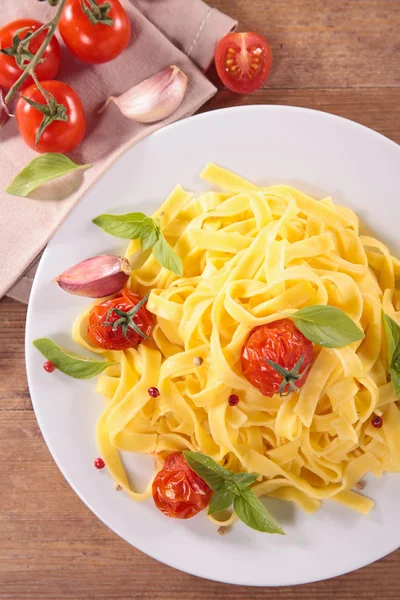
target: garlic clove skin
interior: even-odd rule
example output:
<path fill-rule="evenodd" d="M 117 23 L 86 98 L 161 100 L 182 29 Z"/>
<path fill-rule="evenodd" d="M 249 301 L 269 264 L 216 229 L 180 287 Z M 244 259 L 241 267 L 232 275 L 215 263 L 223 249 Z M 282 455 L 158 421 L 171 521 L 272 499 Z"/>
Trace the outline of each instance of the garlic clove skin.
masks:
<path fill-rule="evenodd" d="M 130 263 L 126 258 L 110 255 L 101 255 L 87 259 L 76 265 L 70 268 L 57 277 L 53 281 L 57 282 L 61 289 L 71 294 L 76 295 L 93 298 L 99 298 L 107 296 L 119 291 L 125 286 L 129 278 L 131 271 Z"/>
<path fill-rule="evenodd" d="M 101 113 L 110 102 L 114 102 L 118 107 L 123 115 L 128 118 L 140 123 L 153 123 L 165 119 L 175 112 L 180 105 L 185 95 L 188 83 L 188 77 L 176 66 L 171 66 L 156 74 L 137 85 L 118 97 L 110 97 L 100 111 Z"/>

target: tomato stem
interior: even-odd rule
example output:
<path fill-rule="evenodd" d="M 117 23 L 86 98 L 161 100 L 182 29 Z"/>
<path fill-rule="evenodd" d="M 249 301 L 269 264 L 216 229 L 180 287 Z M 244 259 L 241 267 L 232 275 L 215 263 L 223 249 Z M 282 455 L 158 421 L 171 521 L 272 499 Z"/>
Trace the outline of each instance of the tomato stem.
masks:
<path fill-rule="evenodd" d="M 31 36 L 28 34 L 23 40 L 18 36 L 30 27 L 25 27 L 15 31 L 12 40 L 12 45 L 6 48 L 0 49 L 0 53 L 14 58 L 17 65 L 21 70 L 25 69 L 27 65 L 34 57 L 33 53 L 30 52 L 29 48 L 25 47 L 31 40 Z"/>
<path fill-rule="evenodd" d="M 43 114 L 43 118 L 36 135 L 35 145 L 37 146 L 43 133 L 48 126 L 55 121 L 59 121 L 68 122 L 68 117 L 65 106 L 63 104 L 59 104 L 51 93 L 44 89 L 37 78 L 35 73 L 33 70 L 32 76 L 38 89 L 42 94 L 46 102 L 45 104 L 41 104 L 23 96 L 24 101 Z"/>
<path fill-rule="evenodd" d="M 296 386 L 296 382 L 303 377 L 306 372 L 310 368 L 311 364 L 306 367 L 302 373 L 299 373 L 300 370 L 305 358 L 304 353 L 302 355 L 292 370 L 290 371 L 286 369 L 277 363 L 271 360 L 267 359 L 264 360 L 273 368 L 283 377 L 283 381 L 280 385 L 279 392 L 280 397 L 285 397 L 289 395 L 292 391 L 298 392 L 299 388 Z M 288 384 L 289 388 L 285 393 L 285 389 Z"/>
<path fill-rule="evenodd" d="M 4 101 L 8 104 L 15 95 L 25 81 L 29 76 L 33 76 L 34 70 L 40 62 L 45 51 L 54 35 L 67 0 L 60 0 L 56 12 L 51 20 L 29 36 L 28 39 L 30 41 L 45 29 L 49 29 L 44 40 L 38 51 L 26 67 L 20 77 L 10 89 Z M 25 43 L 25 40 L 21 41 Z"/>
<path fill-rule="evenodd" d="M 134 321 L 134 318 L 140 309 L 147 301 L 149 297 L 150 291 L 145 297 L 141 299 L 139 303 L 132 308 L 132 309 L 128 311 L 124 311 L 120 309 L 112 307 L 107 314 L 106 321 L 102 324 L 106 327 L 111 326 L 114 332 L 120 325 L 124 336 L 129 341 L 128 334 L 128 329 L 132 328 L 137 334 L 146 339 L 149 339 L 149 337 L 141 331 L 141 330 Z M 121 318 L 114 322 L 110 322 L 109 320 L 112 313 L 114 313 Z"/>
<path fill-rule="evenodd" d="M 94 26 L 98 24 L 101 24 L 109 26 L 113 26 L 114 22 L 109 16 L 109 12 L 111 8 L 111 4 L 107 2 L 99 6 L 96 0 L 81 0 L 81 6 L 84 13 L 88 18 L 91 24 Z"/>

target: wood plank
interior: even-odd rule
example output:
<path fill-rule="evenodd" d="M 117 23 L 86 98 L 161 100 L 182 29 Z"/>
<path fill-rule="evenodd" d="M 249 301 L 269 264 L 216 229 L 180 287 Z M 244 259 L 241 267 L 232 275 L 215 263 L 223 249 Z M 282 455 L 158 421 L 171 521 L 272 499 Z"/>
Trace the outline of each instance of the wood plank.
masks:
<path fill-rule="evenodd" d="M 399 37 L 400 17 L 400 2 L 393 0 L 267 0 L 211 0 L 208 4 L 227 12 L 239 21 L 239 31 L 256 31 L 264 35 L 271 45 L 273 54 L 273 70 L 266 84 L 267 88 L 305 88 L 392 87 L 400 85 Z"/>
<path fill-rule="evenodd" d="M 327 581 L 306 586 L 271 589 L 227 585 L 203 580 L 174 570 L 155 561 L 129 546 L 99 521 L 80 500 L 66 482 L 51 458 L 39 431 L 33 411 L 1 411 L 0 416 L 0 455 L 2 459 L 0 496 L 0 600 L 85 600 L 90 597 L 99 600 L 120 600 L 131 598 L 146 600 L 210 600 L 254 600 L 275 599 L 290 600 L 355 599 L 372 600 L 378 597 L 387 600 L 398 599 L 398 571 L 400 556 L 400 550 L 366 569 Z"/>
<path fill-rule="evenodd" d="M 0 411 L 6 409 L 13 409 L 18 410 L 31 408 L 31 404 L 27 382 L 25 368 L 24 343 L 26 311 L 28 310 L 26 306 L 9 298 L 0 299 L 0 371 L 1 375 L 0 380 Z"/>

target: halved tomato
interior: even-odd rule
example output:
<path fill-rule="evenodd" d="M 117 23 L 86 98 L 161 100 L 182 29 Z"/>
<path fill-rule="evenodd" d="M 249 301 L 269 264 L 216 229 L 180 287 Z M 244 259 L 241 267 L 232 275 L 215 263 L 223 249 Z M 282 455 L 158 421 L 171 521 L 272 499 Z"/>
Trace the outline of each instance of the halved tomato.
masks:
<path fill-rule="evenodd" d="M 235 92 L 244 94 L 249 93 L 259 88 L 265 81 L 270 74 L 272 62 L 272 54 L 271 49 L 266 39 L 258 33 L 252 32 L 245 33 L 232 33 L 227 35 L 221 39 L 217 46 L 215 54 L 215 63 L 218 74 L 222 82 L 226 87 Z"/>

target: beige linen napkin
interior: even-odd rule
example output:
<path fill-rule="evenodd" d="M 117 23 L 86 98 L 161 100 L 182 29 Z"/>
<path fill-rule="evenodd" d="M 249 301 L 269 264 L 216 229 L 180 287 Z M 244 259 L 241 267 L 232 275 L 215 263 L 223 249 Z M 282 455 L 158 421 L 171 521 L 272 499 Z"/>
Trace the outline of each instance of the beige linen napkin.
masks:
<path fill-rule="evenodd" d="M 27 303 L 40 252 L 73 207 L 90 187 L 121 154 L 135 143 L 166 124 L 192 114 L 215 93 L 216 89 L 202 73 L 210 64 L 217 41 L 236 26 L 235 21 L 208 6 L 201 0 L 121 0 L 129 14 L 133 25 L 133 35 L 130 45 L 121 56 L 108 64 L 92 66 L 79 62 L 63 48 L 63 67 L 58 77 L 73 86 L 82 98 L 88 120 L 88 130 L 84 142 L 70 156 L 75 162 L 93 164 L 89 171 L 75 173 L 45 186 L 32 193 L 30 198 L 21 198 L 8 195 L 4 190 L 13 178 L 36 154 L 25 146 L 12 119 L 0 130 L 0 298 L 5 294 Z M 190 83 L 184 101 L 175 114 L 167 120 L 153 125 L 141 125 L 128 120 L 121 115 L 116 107 L 112 106 L 100 117 L 96 115 L 96 109 L 107 96 L 120 94 L 137 83 L 171 64 L 175 64 L 187 74 Z M 6 1 L 2 7 L 1 22 L 5 23 L 16 18 L 29 16 L 46 22 L 53 11 L 46 3 L 30 0 Z"/>

